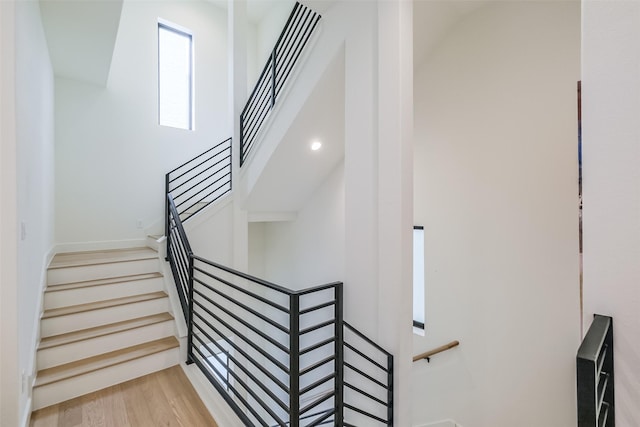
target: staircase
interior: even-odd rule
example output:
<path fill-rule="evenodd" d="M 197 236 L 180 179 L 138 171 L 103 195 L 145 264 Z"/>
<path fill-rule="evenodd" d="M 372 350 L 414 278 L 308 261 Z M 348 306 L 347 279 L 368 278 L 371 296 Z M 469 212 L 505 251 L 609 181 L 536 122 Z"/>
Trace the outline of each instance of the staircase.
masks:
<path fill-rule="evenodd" d="M 174 335 L 174 318 L 169 312 L 168 296 L 164 291 L 163 276 L 159 273 L 160 263 L 157 251 L 146 247 L 139 248 L 57 254 L 52 261 L 47 272 L 47 286 L 44 296 L 44 311 L 41 318 L 41 339 L 37 353 L 37 375 L 33 390 L 33 410 L 38 409 L 179 364 L 179 344 Z"/>

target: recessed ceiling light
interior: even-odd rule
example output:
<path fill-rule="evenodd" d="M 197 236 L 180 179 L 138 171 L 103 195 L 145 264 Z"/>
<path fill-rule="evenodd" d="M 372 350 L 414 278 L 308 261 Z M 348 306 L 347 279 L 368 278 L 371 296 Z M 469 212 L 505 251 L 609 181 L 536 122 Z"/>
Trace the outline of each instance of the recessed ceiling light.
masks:
<path fill-rule="evenodd" d="M 319 150 L 322 146 L 322 143 L 319 141 L 313 141 L 311 145 L 311 150 L 315 151 Z"/>

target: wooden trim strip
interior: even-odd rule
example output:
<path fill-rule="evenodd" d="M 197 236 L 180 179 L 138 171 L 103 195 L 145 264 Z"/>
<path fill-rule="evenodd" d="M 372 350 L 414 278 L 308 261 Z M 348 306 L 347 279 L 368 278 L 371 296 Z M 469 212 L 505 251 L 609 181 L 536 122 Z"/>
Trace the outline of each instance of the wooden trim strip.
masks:
<path fill-rule="evenodd" d="M 458 346 L 460 344 L 458 340 L 456 340 L 449 343 L 426 352 L 413 357 L 413 362 L 425 359 L 429 362 L 430 357 Z"/>

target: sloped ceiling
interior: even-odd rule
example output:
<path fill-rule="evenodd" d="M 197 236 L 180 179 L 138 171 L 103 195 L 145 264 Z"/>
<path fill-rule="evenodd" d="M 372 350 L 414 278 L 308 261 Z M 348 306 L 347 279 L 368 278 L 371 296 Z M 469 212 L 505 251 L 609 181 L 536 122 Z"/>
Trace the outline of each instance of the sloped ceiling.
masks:
<path fill-rule="evenodd" d="M 77 80 L 102 86 L 106 86 L 111 64 L 123 4 L 123 0 L 40 0 L 41 13 L 54 72 L 58 76 Z"/>

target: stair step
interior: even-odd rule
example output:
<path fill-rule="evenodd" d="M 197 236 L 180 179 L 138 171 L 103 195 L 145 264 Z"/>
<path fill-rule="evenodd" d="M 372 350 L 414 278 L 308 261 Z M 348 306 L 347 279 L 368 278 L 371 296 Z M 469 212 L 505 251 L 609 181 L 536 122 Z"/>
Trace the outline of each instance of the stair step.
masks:
<path fill-rule="evenodd" d="M 102 279 L 68 283 L 48 286 L 45 291 L 44 296 L 44 310 L 60 308 L 68 306 L 85 304 L 108 299 L 120 298 L 160 291 L 164 290 L 164 282 L 162 274 L 157 273 L 150 273 L 131 275 Z"/>
<path fill-rule="evenodd" d="M 82 304 L 45 310 L 41 319 L 45 319 L 74 314 L 100 309 L 108 308 L 123 305 L 167 297 L 166 293 L 162 291 L 158 291 L 156 292 L 131 296 Z"/>
<path fill-rule="evenodd" d="M 141 247 L 139 248 L 134 248 L 94 251 L 61 253 L 56 255 L 51 262 L 49 266 L 49 270 L 63 268 L 94 265 L 141 260 L 146 259 L 158 258 L 158 252 L 148 247 Z"/>
<path fill-rule="evenodd" d="M 38 349 L 42 350 L 58 346 L 116 333 L 174 319 L 172 315 L 167 312 L 133 319 L 105 325 L 76 331 L 48 337 L 42 338 L 39 345 Z"/>
<path fill-rule="evenodd" d="M 150 341 L 176 335 L 175 323 L 173 316 L 166 312 L 145 316 L 134 311 L 133 316 L 130 320 L 122 321 L 123 317 L 114 317 L 111 323 L 100 326 L 91 327 L 71 332 L 62 328 L 62 333 L 42 339 L 36 354 L 36 367 L 40 370 L 95 356 L 139 344 L 146 341 Z M 76 319 L 76 323 L 84 324 Z"/>
<path fill-rule="evenodd" d="M 34 387 L 36 388 L 82 375 L 112 366 L 120 364 L 170 349 L 179 347 L 179 343 L 175 337 L 171 336 L 103 354 L 58 366 L 38 371 Z"/>
<path fill-rule="evenodd" d="M 48 285 L 45 292 L 55 292 L 90 287 L 113 284 L 158 278 L 163 278 L 162 274 L 156 272 L 154 273 L 148 273 L 131 275 L 109 278 L 76 282 Z"/>
<path fill-rule="evenodd" d="M 160 272 L 159 253 L 150 247 L 140 248 L 101 251 L 66 253 L 57 254 L 51 262 L 47 271 L 47 282 L 50 287 L 66 284 L 100 280 L 110 280 L 116 277 Z"/>

